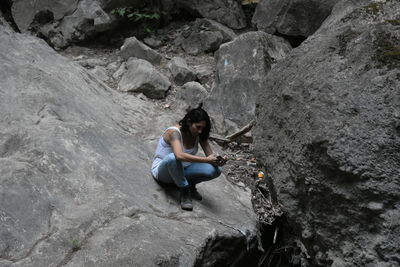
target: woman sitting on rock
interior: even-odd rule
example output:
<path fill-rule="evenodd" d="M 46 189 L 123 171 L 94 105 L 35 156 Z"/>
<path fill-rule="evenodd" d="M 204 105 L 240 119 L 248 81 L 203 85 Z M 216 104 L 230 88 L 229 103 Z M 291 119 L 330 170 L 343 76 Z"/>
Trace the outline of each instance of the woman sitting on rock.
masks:
<path fill-rule="evenodd" d="M 193 210 L 192 199 L 200 200 L 203 198 L 196 189 L 196 184 L 216 178 L 222 173 L 219 167 L 225 164 L 226 158 L 217 157 L 214 155 L 208 140 L 211 126 L 210 119 L 206 111 L 202 110 L 202 104 L 197 108 L 191 109 L 177 125 L 167 128 L 159 140 L 153 162 L 151 171 L 154 178 L 161 183 L 176 184 L 180 190 L 180 200 L 181 208 L 185 210 Z M 199 142 L 206 156 L 207 157 L 196 156 Z"/>

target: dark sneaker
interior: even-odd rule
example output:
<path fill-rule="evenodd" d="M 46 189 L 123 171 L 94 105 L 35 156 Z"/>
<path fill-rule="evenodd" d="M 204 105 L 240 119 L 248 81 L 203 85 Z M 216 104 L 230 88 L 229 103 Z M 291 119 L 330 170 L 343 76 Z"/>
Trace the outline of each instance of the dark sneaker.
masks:
<path fill-rule="evenodd" d="M 195 186 L 191 186 L 190 190 L 191 194 L 191 197 L 196 200 L 200 201 L 202 200 L 202 196 L 197 190 Z"/>
<path fill-rule="evenodd" d="M 189 187 L 190 186 L 188 186 L 180 188 L 180 200 L 181 208 L 184 210 L 192 211 L 193 209 L 192 201 L 191 196 L 191 191 Z"/>

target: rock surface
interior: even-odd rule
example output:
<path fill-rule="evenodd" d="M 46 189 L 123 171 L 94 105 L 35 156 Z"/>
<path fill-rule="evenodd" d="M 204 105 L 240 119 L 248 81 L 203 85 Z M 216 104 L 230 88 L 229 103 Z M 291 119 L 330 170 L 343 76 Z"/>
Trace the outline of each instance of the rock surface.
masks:
<path fill-rule="evenodd" d="M 260 31 L 246 33 L 239 36 L 232 41 L 222 45 L 217 53 L 217 75 L 216 84 L 206 102 L 207 109 L 211 110 L 213 114 L 220 114 L 225 118 L 243 126 L 250 122 L 255 117 L 255 102 L 259 94 L 266 90 L 264 84 L 264 77 L 276 60 L 282 59 L 291 49 L 290 45 L 281 38 Z"/>
<path fill-rule="evenodd" d="M 197 32 L 197 31 L 192 32 L 189 36 L 182 41 L 182 47 L 187 54 L 193 55 L 197 55 L 201 53 L 208 52 L 213 52 L 219 49 L 219 48 L 222 43 L 223 37 L 221 33 L 217 31 L 209 31 L 201 31 Z"/>
<path fill-rule="evenodd" d="M 142 93 L 148 97 L 157 99 L 164 98 L 168 89 L 171 85 L 169 79 L 148 62 L 141 59 L 131 58 L 126 65 L 127 70 L 123 75 L 118 85 L 118 90 L 125 92 L 133 92 Z"/>
<path fill-rule="evenodd" d="M 326 18 L 330 13 L 333 7 L 339 0 L 260 0 L 252 19 L 252 22 L 258 29 L 274 35 L 277 32 L 281 34 L 293 36 L 304 36 L 306 37 L 314 33 L 321 25 Z"/>
<path fill-rule="evenodd" d="M 317 32 L 291 53 L 289 57 L 275 65 L 267 75 L 264 93 L 258 102 L 257 123 L 255 130 L 257 155 L 273 175 L 273 180 L 279 199 L 291 224 L 297 231 L 311 258 L 311 266 L 398 266 L 400 262 L 399 254 L 400 240 L 400 205 L 399 201 L 400 181 L 400 54 L 399 1 L 388 1 L 341 1 L 335 8 L 332 14 Z"/>
<path fill-rule="evenodd" d="M 86 0 L 49 1 L 47 0 L 33 1 L 13 0 L 12 11 L 13 17 L 19 29 L 25 33 L 29 31 L 37 32 L 53 46 L 57 48 L 63 48 L 74 42 L 85 40 L 97 33 L 111 29 L 116 20 L 103 10 L 98 1 Z"/>
<path fill-rule="evenodd" d="M 153 64 L 160 64 L 162 57 L 159 53 L 138 40 L 134 37 L 133 37 L 126 39 L 123 45 L 120 50 L 120 56 L 126 60 L 130 58 L 130 57 L 134 57 L 146 60 Z"/>
<path fill-rule="evenodd" d="M 188 11 L 193 14 L 217 21 L 233 29 L 243 29 L 246 25 L 246 19 L 243 11 L 241 6 L 238 1 L 232 0 L 175 0 L 177 7 Z"/>
<path fill-rule="evenodd" d="M 200 83 L 196 82 L 189 82 L 185 84 L 180 89 L 177 94 L 177 97 L 181 99 L 192 108 L 194 108 L 204 101 L 208 94 L 208 92 Z"/>
<path fill-rule="evenodd" d="M 194 211 L 189 213 L 180 211 L 175 190 L 159 187 L 150 176 L 149 169 L 156 143 L 162 130 L 181 117 L 184 111 L 171 114 L 151 103 L 143 101 L 131 95 L 121 95 L 97 81 L 96 77 L 78 65 L 57 54 L 43 41 L 12 32 L 0 24 L 0 113 L 0 127 L 0 266 L 153 266 L 195 266 L 210 262 L 222 262 L 231 265 L 246 248 L 245 237 L 231 226 L 249 233 L 250 246 L 255 235 L 256 219 L 252 210 L 249 191 L 232 185 L 223 177 L 198 186 L 204 197 L 203 201 L 195 203 Z M 225 243 L 234 244 L 234 251 Z"/>
<path fill-rule="evenodd" d="M 235 32 L 231 29 L 213 20 L 209 19 L 196 19 L 194 26 L 194 28 L 198 31 L 204 30 L 220 32 L 221 33 L 223 38 L 222 41 L 224 43 L 230 41 L 231 41 L 237 36 Z"/>
<path fill-rule="evenodd" d="M 174 81 L 177 85 L 182 85 L 188 82 L 196 80 L 196 74 L 189 67 L 186 63 L 184 59 L 179 57 L 174 57 L 168 62 L 167 67 L 171 73 L 172 77 Z"/>

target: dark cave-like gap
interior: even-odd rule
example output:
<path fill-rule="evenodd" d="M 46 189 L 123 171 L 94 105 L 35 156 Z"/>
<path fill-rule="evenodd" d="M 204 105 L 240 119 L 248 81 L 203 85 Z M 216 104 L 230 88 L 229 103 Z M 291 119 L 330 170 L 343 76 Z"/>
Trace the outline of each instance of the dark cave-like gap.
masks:
<path fill-rule="evenodd" d="M 291 45 L 294 49 L 295 48 L 301 45 L 307 38 L 306 36 L 295 36 L 287 35 L 277 32 L 275 32 L 274 35 L 281 37 L 282 37 L 288 41 Z"/>

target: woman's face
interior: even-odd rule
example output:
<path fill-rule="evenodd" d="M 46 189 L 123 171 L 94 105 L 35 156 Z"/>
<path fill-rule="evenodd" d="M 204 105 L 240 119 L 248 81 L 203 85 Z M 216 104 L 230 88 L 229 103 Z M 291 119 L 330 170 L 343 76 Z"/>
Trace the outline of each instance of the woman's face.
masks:
<path fill-rule="evenodd" d="M 195 137 L 199 136 L 202 132 L 206 126 L 206 121 L 202 120 L 202 121 L 196 123 L 196 122 L 191 123 L 190 121 L 189 124 L 189 129 L 192 136 Z"/>

